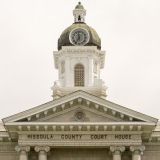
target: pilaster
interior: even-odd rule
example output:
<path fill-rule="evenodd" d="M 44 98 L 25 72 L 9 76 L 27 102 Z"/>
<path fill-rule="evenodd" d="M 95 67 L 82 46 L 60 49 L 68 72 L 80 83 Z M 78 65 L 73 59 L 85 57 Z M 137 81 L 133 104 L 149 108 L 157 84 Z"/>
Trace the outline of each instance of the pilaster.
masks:
<path fill-rule="evenodd" d="M 65 71 L 66 69 L 65 74 L 65 80 L 66 84 L 65 85 L 66 87 L 70 86 L 70 58 L 68 55 L 65 60 Z"/>
<path fill-rule="evenodd" d="M 88 57 L 89 61 L 89 73 L 88 75 L 89 77 L 88 76 L 89 84 L 87 85 L 92 86 L 93 86 L 93 60 L 92 56 L 90 56 Z"/>

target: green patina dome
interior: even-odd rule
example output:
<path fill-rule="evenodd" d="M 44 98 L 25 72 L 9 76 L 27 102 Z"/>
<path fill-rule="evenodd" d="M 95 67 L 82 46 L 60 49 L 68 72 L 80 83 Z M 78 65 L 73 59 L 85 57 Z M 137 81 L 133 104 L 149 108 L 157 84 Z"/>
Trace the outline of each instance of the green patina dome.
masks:
<path fill-rule="evenodd" d="M 75 9 L 84 9 L 83 4 L 82 6 L 80 1 L 77 6 L 76 5 Z"/>
<path fill-rule="evenodd" d="M 83 28 L 87 30 L 90 36 L 89 42 L 84 46 L 97 46 L 97 47 L 100 51 L 101 47 L 101 40 L 98 35 L 96 31 L 92 28 L 86 24 L 84 23 L 74 23 L 63 31 L 59 39 L 58 40 L 58 49 L 59 51 L 62 47 L 63 46 L 72 46 L 74 45 L 70 42 L 69 37 L 71 31 L 76 28 L 79 27 Z"/>

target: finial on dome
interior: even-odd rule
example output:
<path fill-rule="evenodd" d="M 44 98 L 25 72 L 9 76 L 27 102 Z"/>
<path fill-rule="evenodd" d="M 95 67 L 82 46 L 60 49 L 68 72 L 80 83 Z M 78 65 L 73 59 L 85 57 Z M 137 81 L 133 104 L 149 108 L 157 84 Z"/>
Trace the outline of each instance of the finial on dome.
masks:
<path fill-rule="evenodd" d="M 78 2 L 78 5 L 74 8 L 77 9 L 84 9 L 83 5 L 81 5 L 81 2 Z"/>

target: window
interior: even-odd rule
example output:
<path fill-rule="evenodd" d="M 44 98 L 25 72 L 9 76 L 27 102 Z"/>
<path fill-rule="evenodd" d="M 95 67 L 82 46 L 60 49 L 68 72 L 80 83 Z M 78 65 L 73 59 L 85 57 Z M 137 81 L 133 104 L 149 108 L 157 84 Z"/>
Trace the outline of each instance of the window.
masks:
<path fill-rule="evenodd" d="M 77 64 L 74 69 L 74 81 L 75 87 L 84 87 L 84 66 L 81 64 Z"/>

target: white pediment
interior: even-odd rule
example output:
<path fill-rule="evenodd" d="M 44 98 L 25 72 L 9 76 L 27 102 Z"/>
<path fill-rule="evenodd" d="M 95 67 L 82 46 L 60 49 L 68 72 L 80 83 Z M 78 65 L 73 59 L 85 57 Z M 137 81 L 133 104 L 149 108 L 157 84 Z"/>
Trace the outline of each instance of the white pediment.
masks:
<path fill-rule="evenodd" d="M 85 122 L 124 122 L 124 120 L 115 117 L 98 111 L 94 109 L 81 105 L 77 105 L 77 106 L 72 107 L 64 110 L 60 112 L 52 114 L 49 116 L 44 117 L 37 120 L 35 121 L 38 122 L 82 122 L 80 121 Z M 79 115 L 81 119 L 78 119 L 77 116 Z"/>
<path fill-rule="evenodd" d="M 140 113 L 121 106 L 108 101 L 95 96 L 90 94 L 83 91 L 77 91 L 75 92 L 70 94 L 62 97 L 53 101 L 51 101 L 47 103 L 36 107 L 31 109 L 17 114 L 3 119 L 4 123 L 9 122 L 21 122 L 32 121 L 47 120 L 47 116 L 53 119 L 56 119 L 52 117 L 58 116 L 58 114 L 62 116 L 62 112 L 64 115 L 66 111 L 74 109 L 74 107 L 79 106 L 84 107 L 87 112 L 96 112 L 97 115 L 104 117 L 106 117 L 106 121 L 110 121 L 110 120 L 118 122 L 118 121 L 123 122 L 123 121 L 127 122 L 131 122 L 135 121 L 140 122 L 157 122 L 157 119 L 151 117 Z M 97 121 L 99 122 L 98 119 L 97 117 Z"/>

